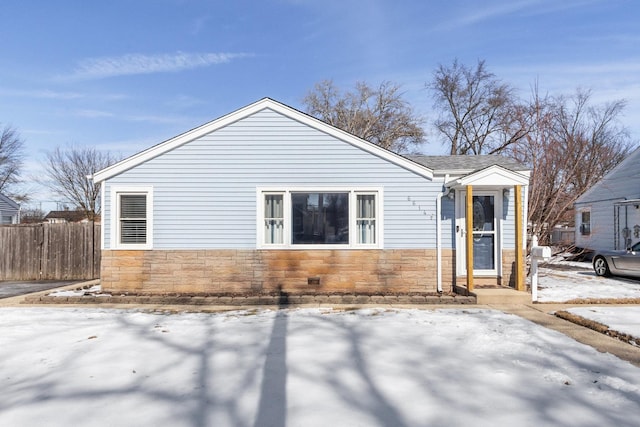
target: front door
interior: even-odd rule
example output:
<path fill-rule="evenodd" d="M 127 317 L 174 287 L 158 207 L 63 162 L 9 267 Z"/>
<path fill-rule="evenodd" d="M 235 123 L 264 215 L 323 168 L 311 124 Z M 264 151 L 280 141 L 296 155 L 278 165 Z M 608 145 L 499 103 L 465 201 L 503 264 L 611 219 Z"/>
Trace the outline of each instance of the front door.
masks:
<path fill-rule="evenodd" d="M 457 274 L 461 276 L 466 275 L 466 233 L 470 231 L 473 235 L 473 265 L 474 275 L 483 276 L 498 276 L 498 267 L 501 263 L 499 245 L 500 232 L 499 228 L 500 222 L 501 203 L 500 192 L 496 191 L 473 191 L 473 229 L 468 231 L 465 228 L 465 209 L 466 191 L 461 191 L 458 198 L 456 221 L 456 240 Z"/>

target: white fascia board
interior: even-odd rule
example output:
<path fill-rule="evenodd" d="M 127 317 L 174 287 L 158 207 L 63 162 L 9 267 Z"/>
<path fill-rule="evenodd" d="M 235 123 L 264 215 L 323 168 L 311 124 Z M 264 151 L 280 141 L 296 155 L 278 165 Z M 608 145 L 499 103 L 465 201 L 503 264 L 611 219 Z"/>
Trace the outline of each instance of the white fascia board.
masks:
<path fill-rule="evenodd" d="M 268 97 L 184 133 L 150 148 L 102 170 L 97 172 L 93 176 L 94 182 L 101 182 L 182 145 L 258 112 L 264 109 L 271 109 L 292 119 L 335 137 L 356 147 L 382 158 L 429 179 L 433 179 L 433 170 L 405 158 L 401 156 L 325 123 L 313 117 L 273 100 Z"/>
<path fill-rule="evenodd" d="M 502 186 L 525 185 L 529 185 L 529 176 L 509 170 L 498 165 L 494 165 L 456 180 L 454 185 L 462 187 L 470 185 L 483 186 Z"/>
<path fill-rule="evenodd" d="M 478 169 L 467 169 L 469 170 L 453 169 L 448 170 L 446 169 L 439 169 L 434 171 L 434 176 L 445 176 L 449 175 L 450 179 L 446 182 L 452 181 L 454 177 L 459 177 L 455 179 L 457 179 L 479 171 Z M 520 174 L 529 178 L 531 174 L 531 170 L 518 170 L 512 171 L 514 170 L 504 168 L 498 165 L 493 166 L 501 167 L 506 170 Z"/>

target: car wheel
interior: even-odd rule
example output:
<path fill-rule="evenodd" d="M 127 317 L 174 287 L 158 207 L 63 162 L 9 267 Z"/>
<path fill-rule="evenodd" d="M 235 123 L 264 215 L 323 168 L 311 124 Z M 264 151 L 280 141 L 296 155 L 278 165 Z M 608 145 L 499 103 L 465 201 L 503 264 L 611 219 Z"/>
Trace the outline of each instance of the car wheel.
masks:
<path fill-rule="evenodd" d="M 596 275 L 601 276 L 610 276 L 610 271 L 607 262 L 604 257 L 598 257 L 594 260 L 593 264 Z"/>

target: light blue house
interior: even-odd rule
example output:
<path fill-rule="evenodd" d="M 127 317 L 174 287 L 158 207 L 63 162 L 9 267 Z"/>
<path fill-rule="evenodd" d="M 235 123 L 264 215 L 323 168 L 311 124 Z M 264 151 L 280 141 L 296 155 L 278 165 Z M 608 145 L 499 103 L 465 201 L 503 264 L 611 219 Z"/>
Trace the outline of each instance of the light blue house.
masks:
<path fill-rule="evenodd" d="M 0 224 L 18 224 L 20 221 L 20 205 L 8 197 L 0 193 Z"/>
<path fill-rule="evenodd" d="M 273 292 L 279 290 L 294 293 L 429 293 L 471 290 L 476 285 L 523 287 L 524 220 L 529 173 L 524 167 L 498 156 L 400 156 L 324 123 L 308 115 L 270 99 L 264 99 L 141 152 L 93 175 L 93 180 L 102 184 L 102 262 L 101 281 L 104 289 L 116 292 L 213 294 Z"/>
<path fill-rule="evenodd" d="M 576 247 L 593 250 L 624 249 L 631 246 L 640 240 L 640 166 L 640 148 L 637 148 L 598 182 L 575 201 Z"/>

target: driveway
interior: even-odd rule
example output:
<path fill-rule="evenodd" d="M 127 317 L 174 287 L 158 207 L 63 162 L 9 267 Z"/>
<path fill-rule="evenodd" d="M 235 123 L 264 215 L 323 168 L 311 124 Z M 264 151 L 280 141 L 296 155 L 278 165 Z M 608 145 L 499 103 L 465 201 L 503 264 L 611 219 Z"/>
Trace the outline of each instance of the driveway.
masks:
<path fill-rule="evenodd" d="M 69 280 L 65 281 L 0 281 L 0 299 L 23 295 L 35 292 L 37 292 L 82 282 L 78 280 Z"/>

